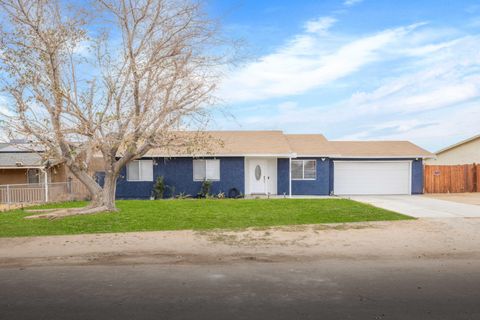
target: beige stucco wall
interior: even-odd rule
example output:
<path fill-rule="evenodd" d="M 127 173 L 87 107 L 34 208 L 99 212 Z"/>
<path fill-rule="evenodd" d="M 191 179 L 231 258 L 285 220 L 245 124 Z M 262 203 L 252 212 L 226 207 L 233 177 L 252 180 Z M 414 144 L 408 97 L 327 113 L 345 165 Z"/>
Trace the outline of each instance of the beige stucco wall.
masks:
<path fill-rule="evenodd" d="M 10 169 L 0 169 L 0 185 L 11 184 L 24 184 L 28 183 L 27 169 L 23 168 L 14 168 Z M 65 165 L 61 164 L 49 169 L 48 176 L 49 174 L 49 182 L 55 183 L 60 182 L 68 182 L 71 178 L 73 182 L 78 180 L 76 178 Z M 88 172 L 93 176 L 97 171 L 104 171 L 102 159 L 98 158 L 93 158 L 90 164 Z"/>
<path fill-rule="evenodd" d="M 23 184 L 27 183 L 27 174 L 26 169 L 0 169 L 0 185 L 9 184 Z"/>
<path fill-rule="evenodd" d="M 27 169 L 17 168 L 10 169 L 0 169 L 0 185 L 11 184 L 27 184 L 28 180 Z M 49 169 L 48 174 L 48 182 L 66 182 L 68 177 L 74 175 L 68 174 L 68 170 L 63 165 L 59 165 L 53 167 Z"/>
<path fill-rule="evenodd" d="M 451 149 L 441 153 L 437 155 L 437 159 L 428 159 L 425 163 L 429 165 L 455 165 L 468 164 L 475 163 L 480 164 L 480 138 L 477 139 Z"/>
<path fill-rule="evenodd" d="M 95 157 L 90 161 L 88 169 L 89 173 L 90 173 L 94 174 L 95 172 L 104 171 L 103 159 Z"/>

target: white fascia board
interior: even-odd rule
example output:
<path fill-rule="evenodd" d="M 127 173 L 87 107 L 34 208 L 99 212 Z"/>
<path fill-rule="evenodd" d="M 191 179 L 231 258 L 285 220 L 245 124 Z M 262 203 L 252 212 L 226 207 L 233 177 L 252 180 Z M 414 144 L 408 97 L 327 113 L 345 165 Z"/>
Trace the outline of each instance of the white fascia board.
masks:
<path fill-rule="evenodd" d="M 6 167 L 0 167 L 0 169 L 4 170 L 13 169 L 44 169 L 47 167 L 43 166 L 10 166 Z"/>
<path fill-rule="evenodd" d="M 333 159 L 333 162 L 336 163 L 349 163 L 356 162 L 373 163 L 384 162 L 393 163 L 397 162 L 402 163 L 412 163 L 413 160 L 409 159 L 390 160 L 383 159 L 375 160 L 374 159 L 368 160 L 351 161 L 347 160 L 337 160 Z"/>
<path fill-rule="evenodd" d="M 349 156 L 338 154 L 302 154 L 293 153 L 289 154 L 210 154 L 188 155 L 169 155 L 163 154 L 145 155 L 141 158 L 188 158 L 211 157 L 266 157 L 289 158 L 331 158 L 354 159 L 420 159 L 426 159 L 435 158 L 435 156 L 415 155 L 389 156 Z M 103 156 L 95 155 L 96 158 L 100 158 Z"/>
<path fill-rule="evenodd" d="M 341 155 L 337 154 L 320 154 L 322 155 L 316 154 L 297 154 L 296 158 L 329 158 L 342 157 Z"/>
<path fill-rule="evenodd" d="M 349 156 L 338 154 L 325 154 L 321 155 L 317 154 L 298 154 L 297 153 L 296 158 L 329 158 L 333 159 L 337 158 L 348 159 L 419 159 L 434 158 L 433 157 L 425 156 L 413 155 L 391 156 Z"/>
<path fill-rule="evenodd" d="M 393 156 L 345 156 L 339 155 L 341 156 L 330 157 L 332 158 L 351 159 L 399 159 L 422 159 L 431 158 L 426 156 L 413 155 Z"/>
<path fill-rule="evenodd" d="M 141 158 L 154 158 L 158 157 L 165 158 L 189 158 L 210 157 L 270 157 L 283 158 L 296 157 L 296 154 L 210 154 L 188 155 L 171 155 L 159 154 L 156 154 L 152 155 L 145 155 Z"/>

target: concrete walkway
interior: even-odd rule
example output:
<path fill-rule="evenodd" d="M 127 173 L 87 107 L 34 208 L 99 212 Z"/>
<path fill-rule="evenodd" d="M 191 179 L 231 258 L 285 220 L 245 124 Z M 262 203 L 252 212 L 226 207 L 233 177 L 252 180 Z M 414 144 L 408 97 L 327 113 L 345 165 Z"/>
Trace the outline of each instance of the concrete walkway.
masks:
<path fill-rule="evenodd" d="M 412 196 L 407 195 L 403 196 L 351 196 L 350 199 L 361 202 L 370 204 L 375 206 L 418 218 L 441 218 L 464 217 L 476 217 L 480 218 L 480 206 L 460 203 L 436 199 L 420 195 Z"/>

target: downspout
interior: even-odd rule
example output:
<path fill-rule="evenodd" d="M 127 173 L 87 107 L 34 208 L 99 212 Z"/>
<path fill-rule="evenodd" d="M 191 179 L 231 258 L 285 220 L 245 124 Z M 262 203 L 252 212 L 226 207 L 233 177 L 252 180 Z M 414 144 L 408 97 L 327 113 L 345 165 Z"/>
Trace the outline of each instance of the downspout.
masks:
<path fill-rule="evenodd" d="M 291 170 L 292 158 L 290 155 L 289 160 L 289 198 L 293 197 L 292 196 L 292 177 Z"/>

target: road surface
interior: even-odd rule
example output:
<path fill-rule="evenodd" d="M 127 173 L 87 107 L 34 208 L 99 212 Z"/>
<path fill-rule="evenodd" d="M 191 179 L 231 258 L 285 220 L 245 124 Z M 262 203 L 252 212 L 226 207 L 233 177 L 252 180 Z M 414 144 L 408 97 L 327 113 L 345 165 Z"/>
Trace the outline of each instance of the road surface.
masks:
<path fill-rule="evenodd" d="M 458 319 L 480 319 L 480 260 L 458 259 L 414 259 L 406 261 L 384 260 L 349 260 L 337 259 L 275 262 L 256 261 L 252 258 L 232 263 L 205 262 L 201 264 L 167 265 L 101 265 L 12 268 L 0 269 L 0 319 L 233 319 Z"/>
<path fill-rule="evenodd" d="M 480 219 L 453 218 L 322 226 L 267 228 L 258 230 L 197 232 L 187 231 L 0 239 L 0 319 L 116 319 L 409 319 L 480 319 Z"/>

